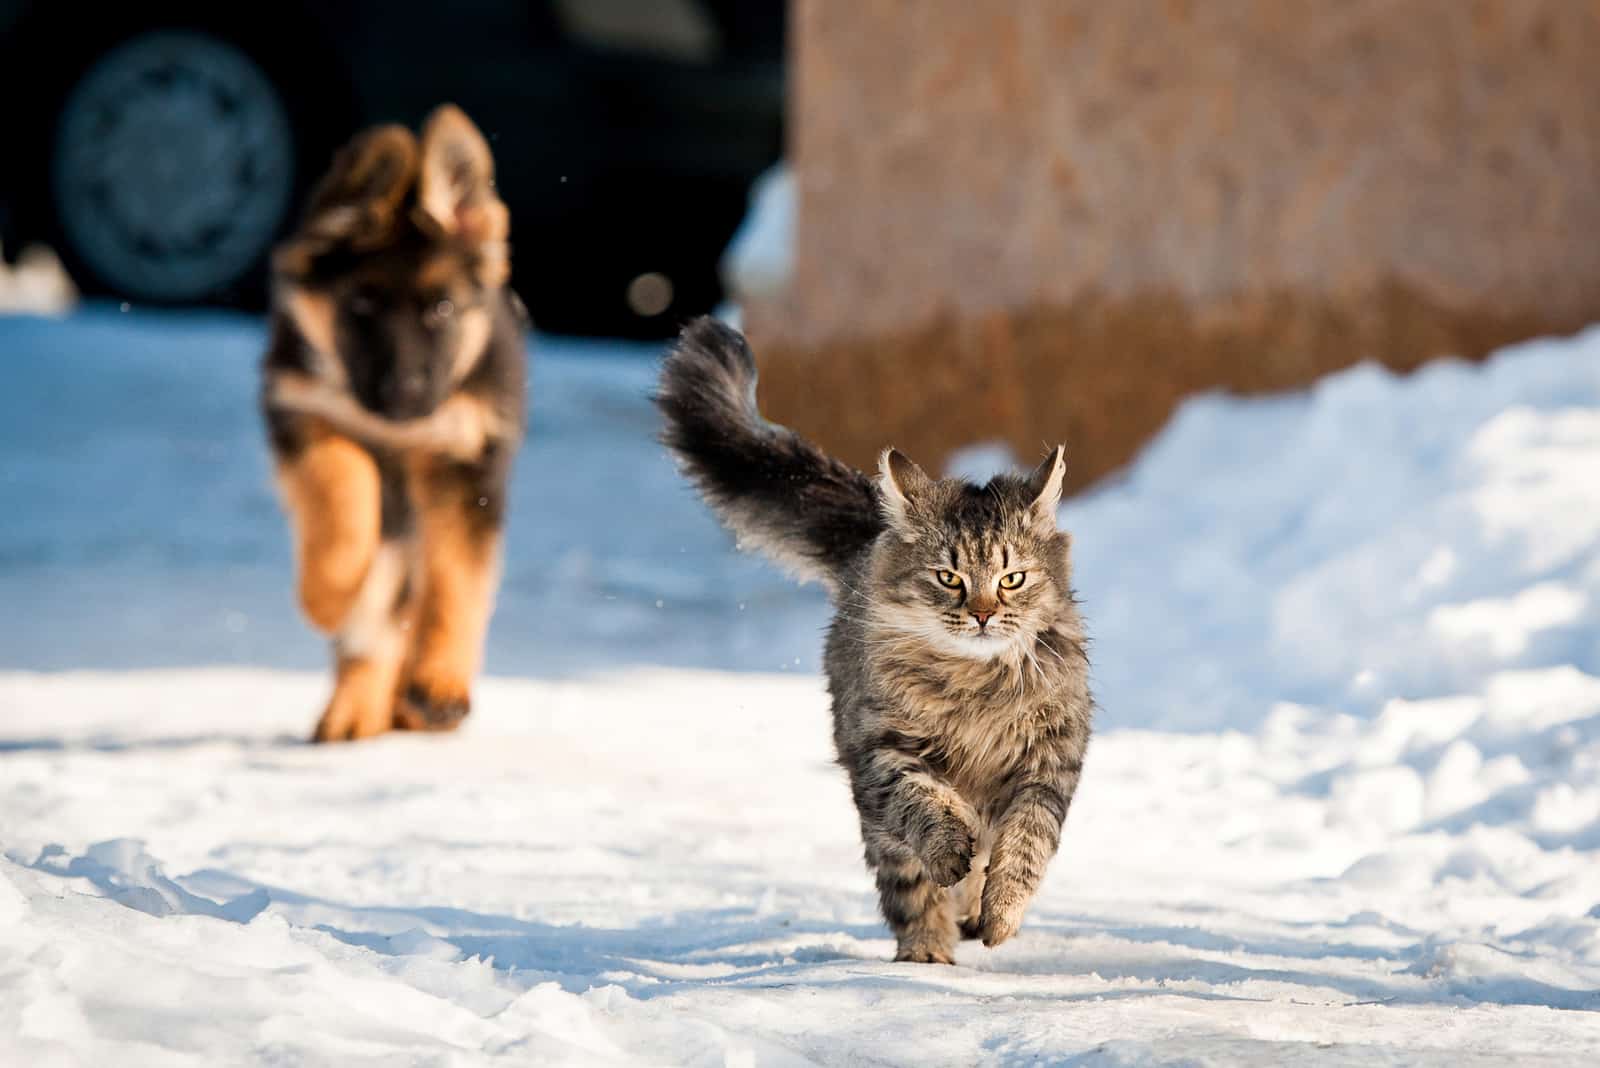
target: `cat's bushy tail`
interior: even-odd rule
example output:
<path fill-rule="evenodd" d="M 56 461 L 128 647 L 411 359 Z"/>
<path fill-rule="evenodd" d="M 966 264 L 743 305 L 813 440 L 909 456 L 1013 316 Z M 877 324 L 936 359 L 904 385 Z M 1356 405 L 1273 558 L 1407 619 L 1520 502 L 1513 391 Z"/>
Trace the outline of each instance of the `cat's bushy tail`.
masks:
<path fill-rule="evenodd" d="M 741 543 L 759 549 L 801 577 L 817 579 L 834 588 L 847 563 L 876 538 L 883 526 L 875 482 L 784 427 L 764 421 L 755 400 L 757 373 L 752 354 L 742 334 L 707 316 L 688 323 L 664 364 L 656 403 L 665 417 L 664 443 L 679 459 L 690 479 Z"/>

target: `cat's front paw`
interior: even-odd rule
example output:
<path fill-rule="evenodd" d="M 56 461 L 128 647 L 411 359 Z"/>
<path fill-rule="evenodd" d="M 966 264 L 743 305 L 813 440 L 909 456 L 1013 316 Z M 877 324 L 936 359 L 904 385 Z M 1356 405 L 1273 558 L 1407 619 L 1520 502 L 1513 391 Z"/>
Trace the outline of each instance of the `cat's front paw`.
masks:
<path fill-rule="evenodd" d="M 958 814 L 950 813 L 925 840 L 921 852 L 921 859 L 930 876 L 937 885 L 944 887 L 955 885 L 969 873 L 977 838 L 970 826 Z"/>
<path fill-rule="evenodd" d="M 897 951 L 894 962 L 926 963 L 952 965 L 955 963 L 953 953 L 948 947 L 933 945 L 918 945 L 914 946 L 902 946 Z"/>
<path fill-rule="evenodd" d="M 1006 941 L 1016 933 L 1020 926 L 1031 895 L 1011 881 L 992 878 L 984 888 L 979 925 L 979 932 L 985 945 L 992 948 Z"/>

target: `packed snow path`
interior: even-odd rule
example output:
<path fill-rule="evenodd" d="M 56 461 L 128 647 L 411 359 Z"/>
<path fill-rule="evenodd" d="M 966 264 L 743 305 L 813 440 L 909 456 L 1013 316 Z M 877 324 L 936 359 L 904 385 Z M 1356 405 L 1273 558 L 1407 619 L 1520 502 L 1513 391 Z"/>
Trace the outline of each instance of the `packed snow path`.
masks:
<path fill-rule="evenodd" d="M 322 681 L 314 676 L 223 671 L 5 677 L 0 686 L 10 728 L 0 800 L 0 1044 L 0 1063 L 277 1063 L 864 1064 L 1083 1063 L 1585 1063 L 1600 1055 L 1599 867 L 1592 834 L 1552 835 L 1527 808 L 1594 797 L 1547 781 L 1504 786 L 1473 809 L 1430 818 L 1405 809 L 1472 788 L 1449 747 L 1420 784 L 1409 764 L 1466 721 L 1494 738 L 1498 699 L 1397 709 L 1374 724 L 1308 722 L 1285 710 L 1258 737 L 1110 731 L 1098 740 L 1058 858 L 1024 931 L 998 951 L 964 943 L 955 968 L 888 963 L 894 945 L 877 916 L 845 787 L 829 764 L 824 698 L 812 680 L 690 673 L 635 675 L 595 683 L 494 682 L 464 733 L 322 749 L 299 742 Z M 1528 700 L 1551 724 L 1528 740 L 1530 757 L 1578 744 L 1584 763 L 1600 767 L 1600 682 L 1563 672 L 1502 679 L 1503 699 Z"/>
<path fill-rule="evenodd" d="M 249 407 L 253 323 L 95 312 L 60 324 L 0 322 L 0 354 L 24 386 L 0 398 L 0 604 L 0 805 L 0 1064 L 418 1063 L 895 1064 L 1592 1064 L 1600 1051 L 1600 335 L 1523 346 L 1478 369 L 1444 364 L 1404 380 L 1362 367 L 1295 398 L 1193 401 L 1125 479 L 1062 509 L 1074 536 L 1104 713 L 1059 855 L 1020 936 L 994 952 L 968 942 L 954 968 L 891 964 L 841 774 L 829 764 L 825 699 L 813 674 L 822 601 L 731 550 L 650 443 L 649 363 L 634 353 L 555 345 L 535 371 L 534 437 L 522 467 L 493 669 L 540 680 L 491 679 L 463 732 L 325 749 L 300 743 L 324 694 L 315 644 L 293 621 L 283 541 Z"/>

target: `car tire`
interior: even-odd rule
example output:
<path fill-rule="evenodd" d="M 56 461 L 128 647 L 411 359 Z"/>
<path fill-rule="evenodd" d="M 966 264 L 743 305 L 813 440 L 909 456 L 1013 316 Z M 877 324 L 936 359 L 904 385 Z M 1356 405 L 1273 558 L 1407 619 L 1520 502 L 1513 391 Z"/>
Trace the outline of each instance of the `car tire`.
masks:
<path fill-rule="evenodd" d="M 253 57 L 223 37 L 199 30 L 149 30 L 121 40 L 90 63 L 66 93 L 57 114 L 50 149 L 49 197 L 66 256 L 107 290 L 127 298 L 172 303 L 202 300 L 227 292 L 258 265 L 292 209 L 296 189 L 297 145 L 286 94 Z"/>

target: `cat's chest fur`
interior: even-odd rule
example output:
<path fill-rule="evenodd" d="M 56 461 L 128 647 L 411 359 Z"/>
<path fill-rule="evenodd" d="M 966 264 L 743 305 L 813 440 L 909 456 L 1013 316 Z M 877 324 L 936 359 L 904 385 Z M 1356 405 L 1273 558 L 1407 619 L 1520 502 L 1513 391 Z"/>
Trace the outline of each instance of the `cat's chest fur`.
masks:
<path fill-rule="evenodd" d="M 863 664 L 867 687 L 874 697 L 860 709 L 863 732 L 886 731 L 918 741 L 930 766 L 980 809 L 999 800 L 1017 769 L 1040 736 L 1059 729 L 1069 711 L 1062 680 L 1055 673 L 1011 660 L 973 661 L 954 659 L 928 651 L 908 654 L 868 656 Z"/>

